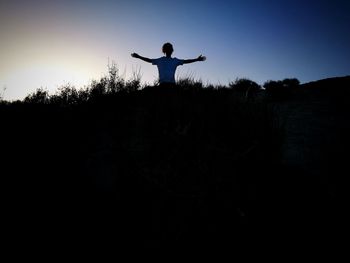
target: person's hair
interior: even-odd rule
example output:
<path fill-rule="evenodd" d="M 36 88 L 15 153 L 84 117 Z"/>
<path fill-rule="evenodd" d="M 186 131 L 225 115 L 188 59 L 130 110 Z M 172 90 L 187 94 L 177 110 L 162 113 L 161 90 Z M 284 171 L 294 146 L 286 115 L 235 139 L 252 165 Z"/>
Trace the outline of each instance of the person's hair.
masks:
<path fill-rule="evenodd" d="M 165 43 L 162 48 L 162 52 L 166 54 L 167 55 L 171 55 L 173 52 L 174 51 L 173 48 L 172 44 L 168 42 L 169 43 Z"/>

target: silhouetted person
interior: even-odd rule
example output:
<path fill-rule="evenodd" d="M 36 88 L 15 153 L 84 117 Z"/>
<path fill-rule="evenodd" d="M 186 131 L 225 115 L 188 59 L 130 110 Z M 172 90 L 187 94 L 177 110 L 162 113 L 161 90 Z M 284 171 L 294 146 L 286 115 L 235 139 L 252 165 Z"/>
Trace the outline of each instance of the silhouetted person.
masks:
<path fill-rule="evenodd" d="M 167 55 L 157 59 L 152 59 L 144 57 L 141 56 L 136 53 L 132 53 L 131 55 L 132 57 L 140 59 L 149 63 L 152 63 L 152 65 L 157 65 L 159 74 L 159 83 L 162 85 L 171 84 L 175 84 L 175 73 L 177 66 L 181 65 L 195 62 L 200 61 L 205 61 L 206 57 L 201 55 L 199 56 L 195 59 L 182 59 L 172 58 L 171 56 L 174 50 L 172 44 L 170 43 L 165 43 L 162 48 L 162 52 Z"/>

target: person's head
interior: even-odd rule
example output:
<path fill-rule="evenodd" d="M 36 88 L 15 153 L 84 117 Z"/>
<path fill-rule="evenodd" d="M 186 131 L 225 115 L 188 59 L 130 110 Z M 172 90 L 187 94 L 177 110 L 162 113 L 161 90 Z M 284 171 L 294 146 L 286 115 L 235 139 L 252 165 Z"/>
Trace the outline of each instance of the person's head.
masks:
<path fill-rule="evenodd" d="M 162 52 L 165 54 L 167 55 L 165 56 L 171 56 L 174 50 L 173 51 L 173 47 L 171 43 L 165 43 L 162 48 Z"/>

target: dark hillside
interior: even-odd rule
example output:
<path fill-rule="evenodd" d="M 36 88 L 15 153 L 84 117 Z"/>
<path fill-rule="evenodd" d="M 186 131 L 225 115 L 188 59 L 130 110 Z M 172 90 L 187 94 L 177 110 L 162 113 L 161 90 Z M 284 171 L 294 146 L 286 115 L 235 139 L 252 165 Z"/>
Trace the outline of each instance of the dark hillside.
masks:
<path fill-rule="evenodd" d="M 70 236 L 83 240 L 90 240 L 93 236 L 112 237 L 125 245 L 153 247 L 184 246 L 212 247 L 259 242 L 259 238 L 270 234 L 280 238 L 303 233 L 307 229 L 309 238 L 317 232 L 318 227 L 333 224 L 339 219 L 334 207 L 343 196 L 339 186 L 342 182 L 341 170 L 346 166 L 346 151 L 349 147 L 347 114 L 349 110 L 344 103 L 344 96 L 328 96 L 314 97 L 315 90 L 324 84 L 303 84 L 281 101 L 271 100 L 266 92 L 257 90 L 256 96 L 248 97 L 230 88 L 208 89 L 197 87 L 181 87 L 170 89 L 148 88 L 136 91 L 101 94 L 83 102 L 63 104 L 52 101 L 26 101 L 0 104 L 2 146 L 1 151 L 1 177 L 10 231 L 27 236 L 39 235 L 49 239 Z M 341 85 L 348 85 L 349 77 L 323 85 L 334 85 L 329 93 L 334 94 Z M 308 127 L 306 132 L 301 127 Z"/>
<path fill-rule="evenodd" d="M 349 114 L 350 110 L 348 102 L 350 97 L 350 77 L 344 77 L 321 80 L 301 85 L 299 89 L 295 89 L 288 102 L 276 102 L 276 107 L 285 125 L 286 136 L 284 148 L 286 163 L 304 170 L 309 174 L 314 174 L 317 176 L 327 174 L 332 174 L 332 177 L 337 175 L 332 173 L 345 165 L 347 156 L 346 148 L 349 144 Z M 336 163 L 330 164 L 330 162 L 337 162 Z"/>

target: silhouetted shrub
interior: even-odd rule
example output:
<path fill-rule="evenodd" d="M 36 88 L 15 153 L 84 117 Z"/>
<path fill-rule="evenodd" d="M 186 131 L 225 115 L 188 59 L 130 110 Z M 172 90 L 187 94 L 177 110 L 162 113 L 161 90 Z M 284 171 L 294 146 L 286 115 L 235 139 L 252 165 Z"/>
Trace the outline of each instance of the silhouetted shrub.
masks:
<path fill-rule="evenodd" d="M 60 87 L 57 93 L 51 96 L 50 97 L 50 103 L 57 105 L 75 105 L 83 103 L 89 100 L 89 91 L 90 90 L 86 89 L 77 90 L 75 87 L 68 84 L 68 85 Z"/>
<path fill-rule="evenodd" d="M 298 87 L 300 83 L 298 79 L 294 78 L 290 78 L 292 79 L 285 79 L 281 81 L 272 81 L 272 80 L 265 82 L 263 86 L 265 89 L 268 95 L 269 95 L 274 99 L 285 99 L 289 97 L 294 89 Z"/>
<path fill-rule="evenodd" d="M 211 90 L 212 91 L 216 89 L 216 87 L 214 85 L 210 84 L 205 87 L 207 90 Z"/>
<path fill-rule="evenodd" d="M 282 88 L 283 86 L 281 81 L 275 81 L 272 80 L 265 82 L 263 86 L 267 92 L 268 92 L 278 89 Z"/>
<path fill-rule="evenodd" d="M 128 92 L 134 92 L 140 89 L 141 85 L 139 84 L 141 84 L 140 80 L 132 79 L 133 80 L 128 80 L 125 84 L 125 91 Z"/>
<path fill-rule="evenodd" d="M 39 104 L 46 104 L 50 101 L 50 97 L 47 90 L 45 90 L 41 88 L 39 88 L 34 92 L 30 94 L 24 98 L 24 102 L 28 103 Z"/>
<path fill-rule="evenodd" d="M 203 89 L 203 84 L 201 80 L 195 80 L 194 78 L 190 77 L 185 77 L 187 78 L 182 78 L 178 79 L 177 84 L 177 85 L 180 89 L 195 92 L 197 92 Z"/>
<path fill-rule="evenodd" d="M 114 62 L 110 65 L 108 65 L 108 76 L 107 76 L 99 82 L 103 82 L 103 85 L 105 85 L 107 95 L 108 94 L 114 94 L 118 92 L 122 91 L 126 89 L 126 84 L 124 79 L 120 76 L 119 75 L 119 70 L 116 64 Z"/>
<path fill-rule="evenodd" d="M 2 91 L 1 93 L 0 91 L 0 104 L 3 100 L 4 95 L 6 88 L 6 87 L 4 87 Z"/>
<path fill-rule="evenodd" d="M 90 99 L 98 98 L 106 94 L 107 92 L 108 79 L 105 77 L 104 77 L 99 80 L 101 81 L 95 81 L 94 79 L 90 85 L 89 91 L 90 95 Z"/>
<path fill-rule="evenodd" d="M 284 87 L 290 88 L 292 89 L 298 87 L 300 85 L 300 81 L 298 79 L 294 78 L 287 78 L 282 81 Z"/>
<path fill-rule="evenodd" d="M 257 91 L 261 90 L 261 86 L 259 85 L 255 82 L 249 79 L 243 78 L 239 79 L 237 79 L 233 82 L 230 82 L 229 84 L 229 88 L 237 92 L 242 93 L 245 97 L 246 98 L 252 97 L 254 93 L 259 92 Z"/>
<path fill-rule="evenodd" d="M 102 96 L 114 94 L 122 92 L 133 92 L 141 89 L 141 76 L 140 71 L 134 71 L 132 77 L 126 81 L 123 77 L 119 76 L 119 71 L 116 65 L 114 63 L 108 67 L 108 75 L 102 78 L 98 81 L 92 81 L 89 89 L 89 93 L 90 99 L 98 98 Z"/>
<path fill-rule="evenodd" d="M 140 89 L 141 89 L 141 74 L 140 70 L 136 71 L 133 71 L 133 75 L 132 76 L 129 80 L 125 82 L 125 88 L 126 92 L 134 92 Z"/>

